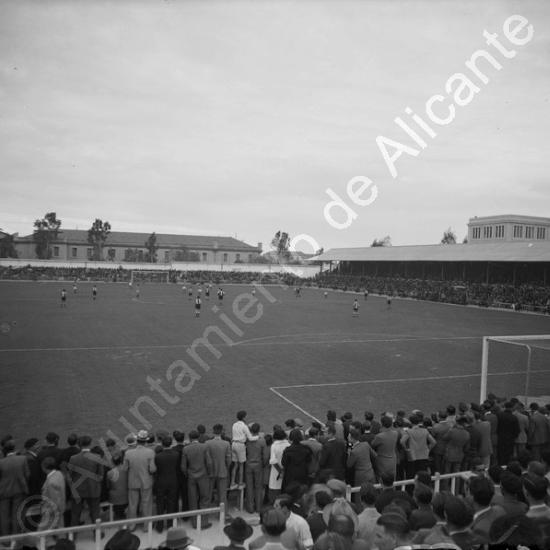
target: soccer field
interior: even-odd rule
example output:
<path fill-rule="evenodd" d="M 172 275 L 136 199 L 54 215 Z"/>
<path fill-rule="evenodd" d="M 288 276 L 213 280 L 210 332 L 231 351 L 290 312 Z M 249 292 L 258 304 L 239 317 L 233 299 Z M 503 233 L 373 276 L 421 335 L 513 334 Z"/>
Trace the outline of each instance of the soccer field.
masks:
<path fill-rule="evenodd" d="M 92 283 L 79 283 L 77 295 L 72 294 L 72 285 L 59 282 L 1 282 L 0 287 L 0 362 L 2 369 L 1 434 L 12 433 L 20 444 L 30 436 L 42 437 L 51 429 L 65 437 L 71 431 L 106 437 L 109 431 L 119 437 L 138 429 L 180 429 L 187 432 L 199 423 L 231 425 L 238 409 L 247 409 L 249 421 L 256 420 L 267 430 L 288 418 L 325 419 L 326 409 L 333 408 L 340 414 L 349 411 L 362 418 L 363 412 L 419 408 L 427 413 L 457 401 L 477 401 L 479 396 L 482 335 L 550 334 L 550 317 L 395 299 L 389 309 L 384 299 L 371 295 L 366 302 L 359 296 L 360 316 L 352 317 L 353 294 L 329 291 L 326 299 L 321 290 L 305 288 L 297 299 L 292 289 L 271 286 L 250 295 L 251 287 L 224 285 L 225 298 L 221 307 L 213 291 L 210 301 L 204 300 L 200 318 L 195 318 L 193 303 L 177 284 L 142 284 L 140 300 L 126 284 L 99 283 L 97 301 L 92 301 Z M 522 394 L 523 374 L 504 374 L 525 368 L 521 354 L 503 354 L 492 367 L 488 390 L 501 394 Z M 538 361 L 539 385 L 549 387 L 548 360 Z M 68 290 L 67 308 L 60 308 L 60 291 L 64 287 Z"/>

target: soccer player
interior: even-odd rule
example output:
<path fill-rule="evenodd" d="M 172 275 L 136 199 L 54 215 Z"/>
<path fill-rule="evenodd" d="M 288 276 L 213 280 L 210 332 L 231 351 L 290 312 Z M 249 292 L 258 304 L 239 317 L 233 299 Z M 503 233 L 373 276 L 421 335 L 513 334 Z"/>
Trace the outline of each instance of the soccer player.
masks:
<path fill-rule="evenodd" d="M 209 301 L 210 295 L 210 285 L 207 285 L 207 286 L 205 290 L 205 295 L 206 299 L 208 299 Z"/>
<path fill-rule="evenodd" d="M 328 293 L 326 290 L 324 293 L 324 298 L 326 299 L 328 297 Z"/>
<path fill-rule="evenodd" d="M 61 308 L 66 307 L 66 291 L 64 287 L 61 291 Z"/>
<path fill-rule="evenodd" d="M 201 299 L 199 295 L 197 295 L 197 297 L 195 299 L 195 317 L 199 317 L 200 316 L 201 304 Z"/>
<path fill-rule="evenodd" d="M 192 300 L 193 295 L 193 291 L 192 287 L 189 287 L 188 294 L 188 299 L 189 301 Z"/>
<path fill-rule="evenodd" d="M 365 289 L 364 292 L 364 300 L 366 301 L 368 299 L 368 295 L 369 295 L 368 289 Z"/>
<path fill-rule="evenodd" d="M 139 299 L 140 297 L 140 286 L 138 282 L 135 291 L 135 295 L 136 299 Z"/>
<path fill-rule="evenodd" d="M 353 317 L 357 317 L 359 314 L 359 304 L 357 299 L 355 299 L 353 303 Z"/>
<path fill-rule="evenodd" d="M 76 294 L 77 292 L 77 287 L 76 280 L 73 284 L 73 294 Z"/>
<path fill-rule="evenodd" d="M 220 287 L 217 292 L 218 300 L 220 305 L 222 305 L 223 304 L 224 292 L 222 288 Z"/>
<path fill-rule="evenodd" d="M 254 285 L 251 292 L 254 297 L 256 293 L 256 289 Z"/>
<path fill-rule="evenodd" d="M 95 284 L 94 283 L 92 290 L 92 297 L 95 302 L 97 295 L 97 288 Z"/>
<path fill-rule="evenodd" d="M 387 296 L 387 309 L 391 309 L 392 300 L 392 296 L 393 295 L 389 294 Z"/>

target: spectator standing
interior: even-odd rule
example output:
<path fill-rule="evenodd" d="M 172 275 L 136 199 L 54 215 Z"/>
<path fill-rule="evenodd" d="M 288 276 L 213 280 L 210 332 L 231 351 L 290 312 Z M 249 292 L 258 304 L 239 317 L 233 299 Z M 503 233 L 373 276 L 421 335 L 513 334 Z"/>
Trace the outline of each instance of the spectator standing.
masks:
<path fill-rule="evenodd" d="M 282 491 L 286 491 L 290 484 L 296 482 L 303 484 L 308 485 L 310 480 L 309 476 L 312 457 L 312 452 L 309 447 L 302 445 L 303 437 L 302 433 L 300 429 L 295 428 L 290 433 L 289 437 L 291 444 L 285 448 L 281 459 L 281 463 L 283 470 Z"/>
<path fill-rule="evenodd" d="M 252 438 L 246 442 L 246 468 L 245 472 L 246 482 L 246 511 L 251 514 L 255 512 L 259 514 L 263 505 L 264 485 L 264 467 L 269 464 L 269 456 L 267 446 L 264 437 L 260 436 L 260 425 L 257 423 L 253 423 L 250 428 Z"/>
<path fill-rule="evenodd" d="M 178 430 L 173 431 L 173 438 L 175 442 L 173 449 L 178 452 L 180 468 L 178 470 L 178 510 L 187 511 L 188 509 L 188 501 L 187 480 L 181 469 L 181 462 L 184 445 L 185 434 Z M 181 503 L 181 509 L 180 506 L 180 501 Z"/>
<path fill-rule="evenodd" d="M 504 404 L 504 410 L 497 414 L 498 421 L 497 432 L 498 439 L 497 452 L 498 463 L 501 465 L 506 465 L 511 459 L 513 455 L 515 442 L 520 432 L 520 428 L 518 420 L 513 413 L 513 404 L 509 401 Z"/>
<path fill-rule="evenodd" d="M 103 477 L 103 467 L 99 457 L 91 452 L 91 448 L 92 438 L 85 435 L 80 438 L 80 452 L 70 457 L 67 468 L 70 477 L 71 503 L 71 525 L 75 526 L 79 525 L 84 504 L 87 504 L 92 524 L 99 518 L 101 493 Z"/>
<path fill-rule="evenodd" d="M 269 463 L 271 467 L 268 486 L 270 503 L 273 503 L 277 495 L 280 494 L 283 480 L 283 472 L 282 459 L 284 451 L 290 444 L 286 438 L 286 434 L 282 428 L 278 428 L 274 430 L 273 438 L 273 442 L 271 446 Z"/>
<path fill-rule="evenodd" d="M 27 457 L 16 454 L 14 440 L 6 441 L 3 448 L 5 456 L 0 459 L 0 535 L 4 536 L 6 535 L 19 533 L 22 527 L 19 523 L 18 517 L 18 513 L 23 502 L 28 493 L 28 481 L 30 473 Z"/>
<path fill-rule="evenodd" d="M 156 471 L 155 458 L 154 450 L 146 446 L 149 436 L 147 430 L 140 430 L 137 435 L 137 447 L 126 450 L 124 461 L 124 465 L 128 472 L 128 518 L 137 518 L 139 509 L 141 512 L 141 516 L 147 517 L 152 515 L 153 477 Z"/>
<path fill-rule="evenodd" d="M 56 529 L 64 527 L 64 514 L 66 503 L 66 480 L 62 472 L 55 468 L 55 459 L 52 457 L 46 457 L 42 464 L 42 468 L 46 474 L 46 479 L 42 487 L 41 520 L 37 528 L 38 531 Z"/>
<path fill-rule="evenodd" d="M 393 423 L 391 418 L 384 415 L 381 419 L 381 427 L 379 433 L 377 433 L 371 445 L 376 454 L 375 464 L 376 466 L 376 474 L 379 476 L 383 474 L 390 474 L 395 477 L 396 473 L 397 457 L 397 446 L 399 435 L 397 431 L 392 427 Z"/>
<path fill-rule="evenodd" d="M 352 447 L 349 455 L 347 459 L 347 468 L 350 473 L 353 480 L 353 486 L 357 487 L 365 483 L 375 483 L 375 477 L 373 463 L 376 460 L 377 454 L 366 441 L 360 441 L 361 433 L 353 427 L 350 432 L 350 438 Z M 357 498 L 356 500 L 359 501 L 359 494 L 356 494 Z"/>
<path fill-rule="evenodd" d="M 308 431 L 307 437 L 302 441 L 301 444 L 310 448 L 312 452 L 312 458 L 310 468 L 310 476 L 313 480 L 319 471 L 319 466 L 321 454 L 323 446 L 318 439 L 319 435 L 319 430 L 315 427 L 311 427 Z"/>
<path fill-rule="evenodd" d="M 536 402 L 532 402 L 529 407 L 531 412 L 528 437 L 528 441 L 532 454 L 533 460 L 541 461 L 542 451 L 546 449 L 550 440 L 550 425 L 548 419 L 541 411 L 539 406 Z"/>
<path fill-rule="evenodd" d="M 232 457 L 231 447 L 230 443 L 222 439 L 223 427 L 220 423 L 213 426 L 213 438 L 206 441 L 205 445 L 210 456 L 211 467 L 210 472 L 210 502 L 214 505 L 221 503 L 227 506 L 227 496 L 229 473 L 229 469 L 231 465 Z M 217 500 L 214 502 L 214 490 L 217 494 Z"/>
<path fill-rule="evenodd" d="M 345 480 L 347 459 L 347 446 L 345 441 L 337 437 L 335 424 L 328 424 L 327 431 L 328 440 L 323 445 L 323 449 L 321 453 L 320 464 L 320 470 L 327 469 L 331 470 L 334 477 L 341 480 Z"/>
<path fill-rule="evenodd" d="M 158 515 L 169 514 L 177 512 L 178 478 L 178 472 L 181 470 L 180 465 L 181 463 L 178 451 L 172 448 L 172 436 L 166 435 L 161 439 L 162 449 L 154 455 L 154 462 L 156 470 L 154 478 L 154 492 L 156 500 L 156 512 Z M 160 533 L 166 528 L 165 522 L 158 522 L 155 526 L 156 530 Z"/>
<path fill-rule="evenodd" d="M 420 424 L 421 419 L 418 415 L 414 414 L 409 417 L 412 427 L 405 432 L 400 442 L 407 451 L 407 463 L 408 469 L 407 474 L 409 478 L 414 478 L 415 473 L 420 470 L 429 470 L 429 457 L 430 451 L 435 445 L 435 440 L 425 427 Z"/>
<path fill-rule="evenodd" d="M 210 455 L 205 444 L 199 442 L 199 434 L 196 430 L 192 430 L 189 434 L 190 443 L 182 449 L 182 457 L 181 468 L 188 481 L 188 503 L 191 510 L 208 508 L 210 501 L 210 489 L 209 476 L 211 469 L 211 462 Z M 202 522 L 202 528 L 208 528 L 211 524 Z M 193 519 L 193 526 L 196 527 L 196 519 Z"/>
<path fill-rule="evenodd" d="M 237 412 L 237 420 L 232 427 L 232 445 L 231 449 L 232 453 L 231 478 L 230 489 L 244 488 L 244 471 L 246 460 L 246 441 L 252 437 L 252 435 L 247 425 L 244 421 L 247 415 L 246 411 L 242 410 Z"/>
<path fill-rule="evenodd" d="M 128 472 L 123 463 L 124 461 L 122 453 L 112 455 L 113 467 L 107 473 L 107 478 L 108 496 L 109 502 L 113 505 L 114 519 L 119 520 L 126 518 L 126 510 L 128 506 Z"/>

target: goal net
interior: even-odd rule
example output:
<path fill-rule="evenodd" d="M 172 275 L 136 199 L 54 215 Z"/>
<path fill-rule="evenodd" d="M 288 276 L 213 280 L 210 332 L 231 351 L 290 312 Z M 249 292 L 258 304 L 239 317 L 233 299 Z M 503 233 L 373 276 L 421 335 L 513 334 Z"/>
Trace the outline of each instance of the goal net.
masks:
<path fill-rule="evenodd" d="M 490 392 L 499 397 L 516 397 L 525 403 L 538 400 L 545 404 L 550 402 L 550 335 L 518 335 L 516 336 L 487 336 L 483 338 L 480 395 L 480 402 L 484 401 Z"/>
<path fill-rule="evenodd" d="M 131 272 L 131 277 L 130 281 L 132 284 L 137 283 L 147 282 L 158 283 L 169 283 L 169 272 L 162 270 L 136 270 Z"/>

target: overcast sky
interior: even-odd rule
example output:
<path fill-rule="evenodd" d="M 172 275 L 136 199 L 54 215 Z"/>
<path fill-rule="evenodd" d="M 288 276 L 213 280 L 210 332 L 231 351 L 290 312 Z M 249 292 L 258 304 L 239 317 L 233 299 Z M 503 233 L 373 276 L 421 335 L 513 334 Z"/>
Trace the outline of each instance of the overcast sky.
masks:
<path fill-rule="evenodd" d="M 310 235 L 324 248 L 369 245 L 374 238 L 390 234 L 394 245 L 437 243 L 449 225 L 462 240 L 469 217 L 511 213 L 550 216 L 550 1 L 418 1 L 132 0 L 0 0 L 0 227 L 10 232 L 31 233 L 34 219 L 55 210 L 64 228 L 88 229 L 96 217 L 110 221 L 113 230 L 231 235 L 253 244 L 268 243 L 277 229 Z M 425 102 L 436 93 L 453 100 L 445 91 L 446 80 L 456 71 L 470 76 L 481 89 L 467 106 L 456 107 L 456 119 L 444 127 L 429 123 L 437 133 L 416 158 L 405 154 L 395 162 L 399 177 L 392 179 L 375 140 L 380 135 L 418 147 L 393 121 L 398 116 L 422 133 L 403 110 L 408 106 L 426 120 Z M 353 206 L 358 216 L 347 229 L 337 230 L 323 216 L 328 187 L 345 199 L 347 181 L 358 174 L 369 177 L 378 188 L 378 199 L 367 207 Z M 522 46 L 512 46 L 503 35 L 503 22 L 513 14 L 523 15 L 534 27 L 534 39 Z M 503 66 L 499 72 L 485 64 L 489 83 L 483 84 L 464 66 L 465 61 L 480 47 L 490 51 Z M 484 30 L 497 33 L 501 42 L 518 53 L 509 60 L 485 43 Z"/>

